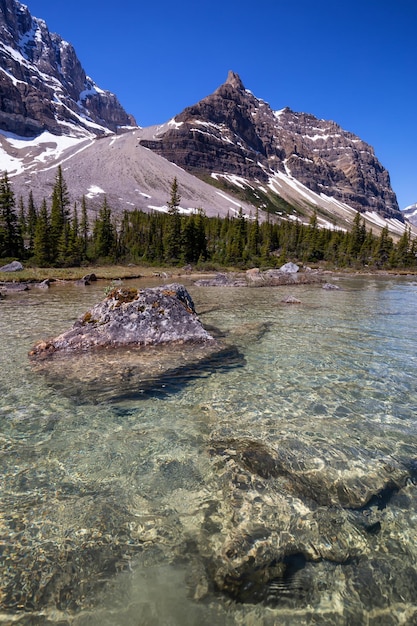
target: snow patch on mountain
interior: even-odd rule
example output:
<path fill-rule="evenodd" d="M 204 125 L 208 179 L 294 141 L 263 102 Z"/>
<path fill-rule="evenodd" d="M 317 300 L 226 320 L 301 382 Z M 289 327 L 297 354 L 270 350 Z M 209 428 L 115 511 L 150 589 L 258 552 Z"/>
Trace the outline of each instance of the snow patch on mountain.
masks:
<path fill-rule="evenodd" d="M 81 138 L 67 135 L 55 135 L 47 131 L 35 137 L 21 137 L 7 131 L 0 130 L 0 170 L 8 172 L 9 178 L 34 168 L 39 163 L 47 163 L 58 158 L 65 151 L 79 144 L 81 140 Z"/>

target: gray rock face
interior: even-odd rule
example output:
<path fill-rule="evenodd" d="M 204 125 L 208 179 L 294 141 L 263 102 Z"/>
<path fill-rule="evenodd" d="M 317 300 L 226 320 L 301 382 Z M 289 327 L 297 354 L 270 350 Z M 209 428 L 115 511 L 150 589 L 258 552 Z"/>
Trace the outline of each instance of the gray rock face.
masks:
<path fill-rule="evenodd" d="M 50 33 L 44 20 L 32 17 L 27 7 L 16 0 L 0 0 L 0 29 L 2 33 L 0 45 L 0 64 L 4 71 L 0 74 L 0 128 L 21 136 L 34 136 L 47 129 L 55 134 L 68 134 L 68 123 L 81 135 L 87 133 L 102 134 L 109 130 L 115 131 L 122 126 L 136 126 L 135 120 L 125 112 L 115 96 L 109 92 L 98 89 L 93 80 L 88 77 L 81 65 L 71 44 L 61 39 L 59 35 Z"/>
<path fill-rule="evenodd" d="M 1 267 L 0 266 L 0 271 L 3 272 L 11 272 L 20 271 L 24 269 L 22 264 L 18 261 L 14 261 L 12 262 Z"/>
<path fill-rule="evenodd" d="M 299 271 L 299 267 L 297 264 L 290 262 L 288 262 L 280 267 L 279 270 L 280 272 L 287 273 L 295 273 Z"/>
<path fill-rule="evenodd" d="M 171 284 L 166 286 L 142 290 L 121 287 L 115 289 L 100 303 L 87 312 L 76 321 L 72 328 L 55 338 L 37 343 L 29 355 L 33 357 L 44 357 L 59 352 L 87 351 L 93 348 L 158 345 L 169 343 L 200 342 L 214 342 L 213 337 L 205 330 L 196 314 L 193 302 L 187 290 L 180 284 Z"/>
<path fill-rule="evenodd" d="M 144 138 L 141 143 L 187 170 L 198 175 L 217 172 L 239 176 L 249 180 L 266 182 L 275 171 L 290 175 L 318 194 L 323 193 L 346 203 L 360 211 L 376 211 L 386 217 L 394 217 L 403 221 L 396 197 L 391 188 L 389 175 L 376 158 L 373 148 L 351 133 L 344 130 L 334 122 L 317 119 L 313 115 L 295 112 L 288 108 L 278 112 L 246 90 L 238 76 L 230 71 L 227 81 L 212 94 L 175 116 L 175 124 L 167 124 L 152 138 Z"/>

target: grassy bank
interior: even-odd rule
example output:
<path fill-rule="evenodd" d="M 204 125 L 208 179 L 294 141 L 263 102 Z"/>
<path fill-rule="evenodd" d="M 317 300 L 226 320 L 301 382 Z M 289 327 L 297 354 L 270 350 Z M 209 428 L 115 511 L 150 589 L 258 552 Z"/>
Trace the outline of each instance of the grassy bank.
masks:
<path fill-rule="evenodd" d="M 98 280 L 109 280 L 148 277 L 165 273 L 172 276 L 178 276 L 186 274 L 179 268 L 166 268 L 133 266 L 109 265 L 107 266 L 74 267 L 66 268 L 25 268 L 24 270 L 15 272 L 0 272 L 0 282 L 40 282 L 47 279 L 53 280 L 66 281 L 79 280 L 85 276 L 94 273 Z"/>
<path fill-rule="evenodd" d="M 61 281 L 70 281 L 79 280 L 85 276 L 94 273 L 98 280 L 105 280 L 128 279 L 166 275 L 173 278 L 190 275 L 183 268 L 173 267 L 155 267 L 132 265 L 107 265 L 105 266 L 96 266 L 61 268 L 29 268 L 16 272 L 0 272 L 0 283 L 15 282 L 41 282 L 47 279 Z M 408 269 L 385 270 L 367 269 L 358 270 L 353 268 L 347 269 L 333 268 L 326 264 L 312 266 L 313 269 L 344 275 L 416 275 L 416 271 Z M 245 270 L 230 267 L 224 268 L 214 268 L 200 272 L 193 269 L 193 274 L 212 275 L 218 271 L 225 272 L 241 272 Z"/>

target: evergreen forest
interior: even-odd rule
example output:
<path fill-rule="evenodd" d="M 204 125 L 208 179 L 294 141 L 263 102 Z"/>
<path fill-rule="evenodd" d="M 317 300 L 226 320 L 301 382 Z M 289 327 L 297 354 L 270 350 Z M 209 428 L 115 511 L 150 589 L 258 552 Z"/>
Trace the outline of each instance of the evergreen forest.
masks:
<path fill-rule="evenodd" d="M 221 267 L 278 267 L 288 261 L 313 264 L 323 263 L 333 268 L 417 269 L 417 243 L 408 228 L 395 244 L 386 227 L 377 235 L 366 229 L 361 213 L 357 213 L 350 232 L 319 228 L 316 214 L 312 216 L 308 225 L 293 221 L 271 219 L 260 222 L 257 213 L 248 218 L 244 217 L 241 210 L 235 215 L 224 218 L 206 216 L 202 207 L 189 214 L 181 214 L 179 209 L 181 196 L 176 178 L 172 182 L 166 213 L 156 211 L 149 213 L 138 210 L 127 211 L 116 220 L 105 198 L 90 224 L 87 202 L 84 197 L 80 206 L 70 206 L 69 192 L 60 167 L 58 167 L 51 197 L 48 203 L 45 198 L 40 206 L 35 206 L 31 191 L 26 201 L 21 197 L 17 202 L 6 172 L 0 179 L 0 258 L 6 262 L 13 260 L 25 260 L 28 265 L 40 267 L 69 267 L 93 264 L 123 263 L 182 266 L 191 264 L 198 269 L 215 269 Z"/>

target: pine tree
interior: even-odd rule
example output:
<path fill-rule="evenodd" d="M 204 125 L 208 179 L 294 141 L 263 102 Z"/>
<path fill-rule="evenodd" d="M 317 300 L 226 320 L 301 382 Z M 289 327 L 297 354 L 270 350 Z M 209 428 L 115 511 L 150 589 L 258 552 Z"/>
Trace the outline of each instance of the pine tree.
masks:
<path fill-rule="evenodd" d="M 23 251 L 23 240 L 20 232 L 17 214 L 15 208 L 15 198 L 9 182 L 7 173 L 6 171 L 0 181 L 0 257 L 18 257 L 22 255 Z"/>
<path fill-rule="evenodd" d="M 93 233 L 93 241 L 95 257 L 97 259 L 101 258 L 106 259 L 114 258 L 116 245 L 116 235 L 111 216 L 111 210 L 108 206 L 106 197 L 105 197 L 94 226 Z"/>
<path fill-rule="evenodd" d="M 44 199 L 36 222 L 33 251 L 35 261 L 39 266 L 44 267 L 48 266 L 51 260 L 50 241 L 50 230 L 49 217 L 47 207 L 46 200 Z"/>
<path fill-rule="evenodd" d="M 391 253 L 393 246 L 393 241 L 389 234 L 388 228 L 386 225 L 382 230 L 379 237 L 376 241 L 373 258 L 375 263 L 379 268 L 387 266 Z"/>
<path fill-rule="evenodd" d="M 175 176 L 171 185 L 170 194 L 170 198 L 167 203 L 168 209 L 168 214 L 174 214 L 179 213 L 179 208 L 181 197 L 179 193 L 178 186 L 177 178 Z"/>
<path fill-rule="evenodd" d="M 28 239 L 28 253 L 29 255 L 33 254 L 34 241 L 36 225 L 37 221 L 37 213 L 33 198 L 33 194 L 31 190 L 29 193 L 27 212 L 27 219 L 26 219 Z"/>
<path fill-rule="evenodd" d="M 72 219 L 69 227 L 69 231 L 67 247 L 67 265 L 78 266 L 82 259 L 82 249 L 83 243 L 79 231 L 78 213 L 76 204 L 75 202 L 74 206 Z"/>
<path fill-rule="evenodd" d="M 57 172 L 54 186 L 52 194 L 52 199 L 50 221 L 50 235 L 51 257 L 54 262 L 58 256 L 58 245 L 60 241 L 62 241 L 63 232 L 69 220 L 69 195 L 67 186 L 62 174 L 61 166 L 59 166 Z"/>
<path fill-rule="evenodd" d="M 177 180 L 175 176 L 171 186 L 171 192 L 169 201 L 167 202 L 169 219 L 168 221 L 165 242 L 165 257 L 168 262 L 174 263 L 179 261 L 181 253 L 181 220 L 179 212 L 180 199 L 181 199 L 178 189 Z"/>
<path fill-rule="evenodd" d="M 61 231 L 61 234 L 58 242 L 56 262 L 61 266 L 67 266 L 72 264 L 69 258 L 69 250 L 70 230 L 70 226 L 68 222 L 65 222 Z"/>
<path fill-rule="evenodd" d="M 183 226 L 182 233 L 182 249 L 181 260 L 185 263 L 189 263 L 194 262 L 198 260 L 197 249 L 197 233 L 194 215 L 193 214 L 186 218 Z"/>
<path fill-rule="evenodd" d="M 79 235 L 81 242 L 80 246 L 81 258 L 82 260 L 86 260 L 87 256 L 89 236 L 89 224 L 87 210 L 86 201 L 85 196 L 82 197 L 81 212 L 80 231 Z"/>
<path fill-rule="evenodd" d="M 247 249 L 249 260 L 257 257 L 259 253 L 260 238 L 259 215 L 258 209 L 257 208 L 255 218 L 250 224 L 249 229 Z"/>
<path fill-rule="evenodd" d="M 27 223 L 24 202 L 21 195 L 19 198 L 19 206 L 18 225 L 19 233 L 23 243 L 23 250 L 25 247 L 25 237 L 27 234 Z"/>
<path fill-rule="evenodd" d="M 206 261 L 208 255 L 207 246 L 207 239 L 205 229 L 206 216 L 202 208 L 198 208 L 195 223 L 195 230 L 196 228 L 195 239 L 196 251 L 194 256 L 197 261 L 202 262 Z"/>
<path fill-rule="evenodd" d="M 352 228 L 349 234 L 349 242 L 347 252 L 349 259 L 350 263 L 361 263 L 362 261 L 360 254 L 361 249 L 366 237 L 366 232 L 365 223 L 361 216 L 360 212 L 357 212 L 354 219 Z"/>
<path fill-rule="evenodd" d="M 246 243 L 246 222 L 241 206 L 237 218 L 233 219 L 230 224 L 231 228 L 228 242 L 227 253 L 228 261 L 234 263 L 241 263 L 243 259 L 243 253 Z"/>

